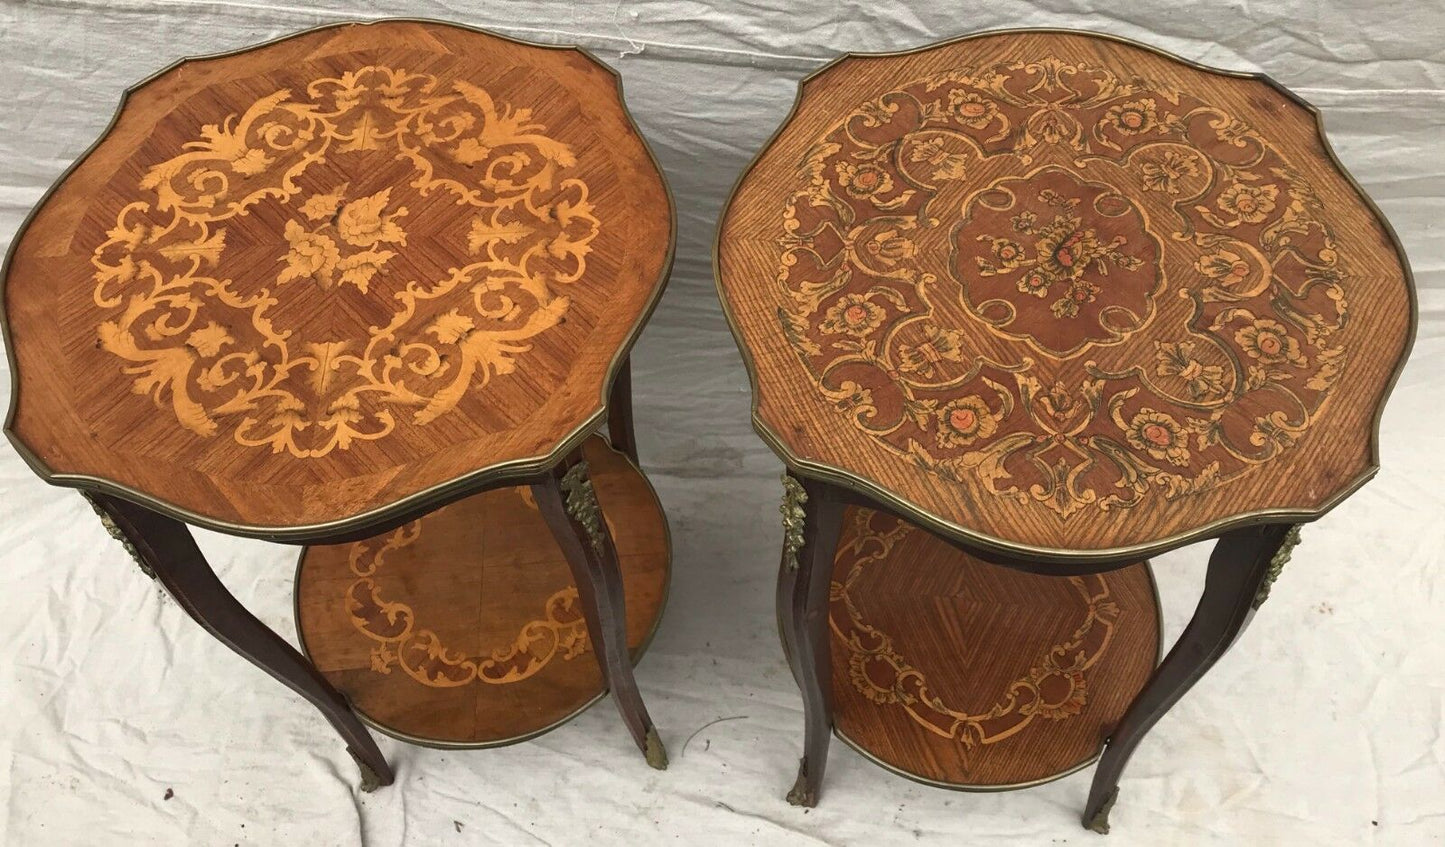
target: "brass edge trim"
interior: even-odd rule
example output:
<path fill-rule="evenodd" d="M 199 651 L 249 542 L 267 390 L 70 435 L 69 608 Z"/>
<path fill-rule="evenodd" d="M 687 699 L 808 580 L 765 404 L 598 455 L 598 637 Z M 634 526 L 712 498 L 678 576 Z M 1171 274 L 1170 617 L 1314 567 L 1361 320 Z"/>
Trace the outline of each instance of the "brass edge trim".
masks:
<path fill-rule="evenodd" d="M 365 713 L 354 703 L 349 703 L 352 710 L 363 723 L 375 730 L 403 742 L 426 748 L 448 750 L 473 749 L 477 750 L 508 746 L 529 741 L 548 733 L 575 719 L 610 693 L 608 688 L 604 687 L 597 694 L 572 712 L 549 725 L 515 737 L 485 742 L 451 742 L 418 736 L 391 727 Z M 606 440 L 599 438 L 607 449 L 619 455 L 644 483 L 662 520 L 665 558 L 664 581 L 658 610 L 651 627 L 636 649 L 630 652 L 634 669 L 641 663 L 661 626 L 670 596 L 673 572 L 673 548 L 670 527 L 665 510 L 649 477 L 626 454 L 616 450 Z M 307 644 L 301 624 L 299 584 L 307 550 L 304 546 L 298 554 L 293 586 L 293 620 L 300 652 L 315 667 L 315 661 Z"/>
<path fill-rule="evenodd" d="M 1107 561 L 1130 558 L 1147 558 L 1201 540 L 1217 537 L 1228 530 L 1257 524 L 1308 523 L 1322 517 L 1376 475 L 1379 470 L 1380 426 L 1385 406 L 1405 366 L 1416 339 L 1419 315 L 1416 282 L 1402 243 L 1392 225 L 1338 157 L 1325 134 L 1323 115 L 1317 108 L 1265 73 L 1228 70 L 1205 65 L 1159 48 L 1123 36 L 1077 29 L 1040 27 L 984 30 L 895 52 L 844 52 L 800 79 L 790 111 L 735 180 L 720 213 L 714 233 L 712 261 L 715 291 L 749 377 L 753 428 L 792 472 L 849 488 L 891 506 L 926 529 L 962 543 L 1010 556 L 1032 558 L 1050 563 Z M 1139 48 L 1200 71 L 1233 78 L 1252 79 L 1268 85 L 1314 116 L 1317 136 L 1326 157 L 1383 227 L 1401 264 L 1410 314 L 1402 349 L 1375 407 L 1370 442 L 1370 464 L 1315 509 L 1271 508 L 1235 514 L 1158 540 L 1124 547 L 1081 550 L 1041 547 L 1002 539 L 935 516 L 863 476 L 829 465 L 808 461 L 792 453 L 758 415 L 758 372 L 723 287 L 719 259 L 723 228 L 741 185 L 797 115 L 807 84 L 848 60 L 901 57 L 977 38 L 1025 33 L 1049 33 L 1097 38 Z"/>
<path fill-rule="evenodd" d="M 1101 738 L 1096 751 L 1079 762 L 1056 773 L 1031 780 L 1015 783 L 991 785 L 952 783 L 932 779 L 913 773 L 882 760 L 846 734 L 834 724 L 832 733 L 866 760 L 889 772 L 917 783 L 937 788 L 967 793 L 994 793 L 1031 788 L 1061 779 L 1083 770 L 1097 763 L 1107 748 L 1109 740 L 1108 736 Z M 1139 563 L 1143 565 L 1151 591 L 1157 636 L 1152 666 L 1156 671 L 1164 656 L 1164 630 L 1161 598 L 1151 562 L 1147 559 Z M 1152 673 L 1143 685 L 1147 686 L 1152 677 Z M 1008 567 L 1001 565 L 991 565 L 995 567 Z"/>
<path fill-rule="evenodd" d="M 834 736 L 840 740 L 866 760 L 884 770 L 914 782 L 936 788 L 967 793 L 996 793 L 1031 788 L 1064 778 L 1087 768 L 1095 763 L 1102 756 L 1103 744 L 1096 753 L 1062 771 L 1033 780 L 1016 783 L 996 785 L 985 785 L 950 783 L 932 779 L 905 770 L 882 760 L 864 748 L 835 726 L 832 731 Z"/>
<path fill-rule="evenodd" d="M 610 389 L 623 363 L 654 312 L 666 288 L 675 259 L 677 235 L 677 206 L 667 177 L 627 105 L 620 72 L 600 60 L 595 54 L 583 46 L 534 42 L 459 23 L 420 17 L 392 17 L 367 20 L 340 21 L 312 27 L 232 50 L 196 56 L 184 56 L 124 89 L 111 118 L 99 135 L 53 182 L 22 220 L 0 264 L 0 336 L 12 378 L 9 403 L 3 426 L 5 436 L 32 471 L 52 485 L 100 492 L 125 499 L 185 523 L 228 534 L 277 542 L 304 544 L 347 533 L 363 531 L 409 511 L 457 498 L 460 492 L 473 493 L 508 482 L 519 481 L 549 469 L 600 428 L 607 415 Z M 524 46 L 579 53 L 614 77 L 620 111 L 658 175 L 669 209 L 669 236 L 667 249 L 649 300 L 615 350 L 601 384 L 599 407 L 560 441 L 549 453 L 492 465 L 437 484 L 387 504 L 350 517 L 317 524 L 275 527 L 238 523 L 205 516 L 106 478 L 87 474 L 54 472 L 12 429 L 18 408 L 21 382 L 10 331 L 4 289 L 15 250 L 35 216 L 64 182 L 108 138 L 132 94 L 160 77 L 190 63 L 230 57 L 328 29 L 381 23 L 412 23 L 452 27 Z"/>

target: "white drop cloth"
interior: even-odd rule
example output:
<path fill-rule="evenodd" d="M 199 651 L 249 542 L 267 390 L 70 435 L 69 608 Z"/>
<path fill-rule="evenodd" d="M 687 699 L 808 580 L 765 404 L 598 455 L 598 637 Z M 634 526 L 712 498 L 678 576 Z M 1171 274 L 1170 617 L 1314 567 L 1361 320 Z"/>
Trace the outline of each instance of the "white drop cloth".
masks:
<path fill-rule="evenodd" d="M 665 774 L 645 768 L 608 701 L 558 731 L 526 744 L 484 752 L 440 752 L 379 740 L 399 772 L 395 787 L 358 796 L 356 769 L 318 713 L 203 633 L 129 564 L 76 494 L 41 484 L 9 449 L 0 450 L 0 845 L 508 845 L 1111 844 L 1431 844 L 1445 842 L 1445 579 L 1441 567 L 1445 536 L 1445 154 L 1445 13 L 1439 0 L 1237 0 L 1215 3 L 996 0 L 978 4 L 886 0 L 706 2 L 699 0 L 352 3 L 0 0 L 0 70 L 10 102 L 0 108 L 0 237 L 8 243 L 29 206 L 105 125 L 123 88 L 181 55 L 233 49 L 326 21 L 399 14 L 455 20 L 535 40 L 585 43 L 622 72 L 629 104 L 666 170 L 679 207 L 678 259 L 669 290 L 634 354 L 640 452 L 669 513 L 676 549 L 672 604 L 637 678 L 673 756 Z M 1310 528 L 1269 603 L 1237 647 L 1150 735 L 1128 769 L 1107 842 L 1078 828 L 1089 772 L 1027 791 L 982 796 L 929 789 L 887 774 L 835 742 L 822 806 L 808 813 L 783 803 L 801 744 L 801 704 L 775 639 L 772 597 L 778 546 L 778 462 L 749 429 L 747 380 L 713 291 L 709 254 L 716 216 L 736 175 L 791 107 L 796 79 L 841 50 L 893 50 L 979 29 L 1031 25 L 1090 28 L 1133 37 L 1214 66 L 1265 70 L 1323 109 L 1335 149 L 1400 232 L 1418 277 L 1422 321 L 1414 354 L 1383 420 L 1383 472 L 1357 495 Z M 294 549 L 202 533 L 201 543 L 232 590 L 268 623 L 290 638 Z M 1198 545 L 1156 559 L 1170 640 L 1193 611 L 1208 548 Z"/>

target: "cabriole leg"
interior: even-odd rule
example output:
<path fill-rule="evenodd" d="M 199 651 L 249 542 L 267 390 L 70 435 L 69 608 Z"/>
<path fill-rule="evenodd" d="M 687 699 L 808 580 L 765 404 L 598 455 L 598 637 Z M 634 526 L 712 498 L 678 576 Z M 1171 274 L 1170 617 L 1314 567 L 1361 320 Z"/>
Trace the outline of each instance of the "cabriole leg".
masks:
<path fill-rule="evenodd" d="M 651 767 L 662 770 L 668 766 L 666 751 L 645 706 L 635 680 L 627 640 L 624 588 L 613 540 L 601 511 L 588 475 L 587 463 L 578 449 L 532 488 L 538 506 L 573 571 L 590 637 L 607 686 L 628 729 Z"/>
<path fill-rule="evenodd" d="M 828 626 L 828 596 L 844 505 L 828 485 L 783 475 L 785 492 L 783 504 L 784 547 L 779 576 L 777 600 L 785 652 L 803 697 L 805 716 L 805 745 L 795 784 L 786 797 L 791 804 L 808 807 L 816 805 L 825 771 L 832 723 L 830 632 Z"/>
<path fill-rule="evenodd" d="M 146 573 L 159 581 L 187 614 L 222 643 L 312 703 L 342 737 L 362 773 L 362 790 L 369 791 L 394 782 L 394 773 L 344 697 L 307 659 L 250 613 L 239 603 L 214 574 L 185 524 L 132 503 L 97 493 L 85 494 L 113 536 L 120 540 Z"/>
<path fill-rule="evenodd" d="M 639 462 L 633 422 L 630 365 L 630 356 L 624 362 L 616 375 L 609 393 L 607 425 L 609 440 L 614 449 L 627 455 L 635 465 Z"/>
<path fill-rule="evenodd" d="M 1108 815 L 1118 795 L 1118 782 L 1128 760 L 1148 731 L 1229 649 L 1265 598 L 1298 540 L 1298 529 L 1287 525 L 1268 525 L 1233 530 L 1220 537 L 1210 558 L 1204 591 L 1192 620 L 1115 729 L 1097 766 L 1083 818 L 1084 827 L 1103 834 L 1109 831 Z"/>

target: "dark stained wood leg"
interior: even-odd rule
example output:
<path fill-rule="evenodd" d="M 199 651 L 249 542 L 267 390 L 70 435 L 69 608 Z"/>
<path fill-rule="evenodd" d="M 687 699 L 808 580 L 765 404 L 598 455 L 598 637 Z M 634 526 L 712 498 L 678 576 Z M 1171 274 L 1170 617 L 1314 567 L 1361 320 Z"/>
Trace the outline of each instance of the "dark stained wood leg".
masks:
<path fill-rule="evenodd" d="M 393 771 L 345 698 L 297 650 L 252 615 L 230 593 L 212 571 L 185 524 L 126 501 L 99 494 L 85 494 L 114 536 L 124 544 L 144 570 L 160 582 L 187 614 L 222 643 L 312 703 L 342 737 L 362 773 L 363 792 L 394 783 Z"/>
<path fill-rule="evenodd" d="M 1223 656 L 1249 622 L 1290 553 L 1298 533 L 1290 525 L 1269 525 L 1233 530 L 1220 537 L 1210 558 L 1203 595 L 1190 623 L 1112 733 L 1095 773 L 1083 818 L 1084 827 L 1103 834 L 1109 831 L 1108 815 L 1118 795 L 1118 781 L 1127 762 L 1147 732 Z"/>
<path fill-rule="evenodd" d="M 577 450 L 532 488 L 536 502 L 571 567 L 577 586 L 590 637 L 607 686 L 628 729 L 652 768 L 666 769 L 668 762 L 666 751 L 645 706 L 635 680 L 627 640 L 624 589 L 613 540 L 597 501 L 581 450 Z"/>
<path fill-rule="evenodd" d="M 628 456 L 636 465 L 639 461 L 633 422 L 630 365 L 630 355 L 623 363 L 616 375 L 609 393 L 608 406 L 608 434 L 611 445 L 617 450 Z"/>
<path fill-rule="evenodd" d="M 831 486 L 784 475 L 785 494 L 783 506 L 784 550 L 779 576 L 777 600 L 785 651 L 804 700 L 805 722 L 804 755 L 799 764 L 798 776 L 786 799 L 794 805 L 811 807 L 817 804 L 827 760 L 832 724 L 830 633 L 828 627 L 828 596 L 844 505 Z"/>

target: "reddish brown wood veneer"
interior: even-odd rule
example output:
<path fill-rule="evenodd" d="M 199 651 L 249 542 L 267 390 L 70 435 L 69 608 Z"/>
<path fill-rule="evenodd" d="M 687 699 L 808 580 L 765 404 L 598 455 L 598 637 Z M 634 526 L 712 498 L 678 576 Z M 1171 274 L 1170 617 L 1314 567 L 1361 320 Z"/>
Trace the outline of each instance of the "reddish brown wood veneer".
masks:
<path fill-rule="evenodd" d="M 1104 574 L 1075 577 L 1042 576 L 984 563 L 903 520 L 854 506 L 846 511 L 830 594 L 835 732 L 865 755 L 906 776 L 947 787 L 988 791 L 1023 786 L 1062 776 L 1092 761 L 1102 749 L 1104 739 L 1148 679 L 1157 661 L 1160 641 L 1158 602 L 1146 562 Z"/>
<path fill-rule="evenodd" d="M 350 697 L 356 709 L 373 727 L 408 741 L 439 746 L 484 747 L 520 741 L 558 726 L 598 699 L 605 692 L 569 568 L 525 486 L 492 490 L 446 506 L 383 536 L 350 544 L 308 547 L 303 554 L 297 580 L 297 626 L 304 649 L 329 681 Z M 666 597 L 669 571 L 669 546 L 665 518 L 649 483 L 624 456 L 595 436 L 584 447 L 599 500 L 616 543 L 626 597 L 628 645 L 636 662 L 658 624 Z"/>
<path fill-rule="evenodd" d="M 131 90 L 107 134 L 56 187 L 19 235 L 5 272 L 4 308 L 16 367 L 17 400 L 7 431 L 48 479 L 155 502 L 190 522 L 270 538 L 311 539 L 339 523 L 355 526 L 403 501 L 429 498 L 441 486 L 544 470 L 601 418 L 607 384 L 660 292 L 671 254 L 671 203 L 659 170 L 625 110 L 615 73 L 577 49 L 529 45 L 449 24 L 391 21 L 322 28 L 240 53 L 183 62 Z"/>

